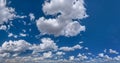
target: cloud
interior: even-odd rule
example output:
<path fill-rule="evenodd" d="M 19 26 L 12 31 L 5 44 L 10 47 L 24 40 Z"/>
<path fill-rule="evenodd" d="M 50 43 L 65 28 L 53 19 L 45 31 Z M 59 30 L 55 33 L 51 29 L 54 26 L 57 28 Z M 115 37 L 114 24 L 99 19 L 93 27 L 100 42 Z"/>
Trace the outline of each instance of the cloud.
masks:
<path fill-rule="evenodd" d="M 14 41 L 10 40 L 11 41 L 5 41 L 0 48 L 0 57 L 20 57 L 21 53 L 26 52 L 29 50 L 32 52 L 27 54 L 30 54 L 30 56 L 36 56 L 34 57 L 39 56 L 40 56 L 41 60 L 42 59 L 53 57 L 56 58 L 53 56 L 59 57 L 59 58 L 63 56 L 64 55 L 66 54 L 62 51 L 74 51 L 76 49 L 80 49 L 83 47 L 79 45 L 76 45 L 72 47 L 59 47 L 58 49 L 58 47 L 54 41 L 50 38 L 43 38 L 42 37 L 41 42 L 38 46 L 38 44 L 31 44 L 28 42 L 24 40 L 18 40 Z M 43 54 L 44 55 L 41 54 L 42 52 Z M 53 53 L 55 54 L 52 54 Z"/>
<path fill-rule="evenodd" d="M 35 18 L 34 14 L 32 13 L 30 13 L 29 16 L 31 21 L 33 21 Z"/>
<path fill-rule="evenodd" d="M 109 49 L 109 52 L 112 54 L 119 54 L 119 52 L 115 51 L 117 50 Z"/>
<path fill-rule="evenodd" d="M 23 33 L 22 33 L 18 34 L 22 37 L 26 37 L 28 35 Z"/>
<path fill-rule="evenodd" d="M 94 56 L 88 56 L 83 53 L 83 54 L 80 53 L 76 56 L 71 55 L 66 58 L 65 59 L 63 55 L 66 55 L 67 53 L 68 52 L 64 53 L 63 51 L 72 51 L 76 49 L 80 49 L 83 48 L 79 45 L 76 45 L 72 47 L 62 47 L 58 48 L 58 47 L 54 41 L 52 39 L 48 38 L 43 38 L 42 37 L 41 42 L 39 45 L 35 44 L 31 44 L 28 42 L 24 40 L 18 40 L 14 41 L 10 40 L 11 41 L 5 41 L 0 48 L 0 63 L 41 63 L 39 62 L 46 63 L 51 63 L 49 62 L 56 63 L 81 63 L 79 62 L 84 63 L 111 63 L 109 62 L 114 63 L 119 63 L 120 61 L 120 57 L 119 55 L 115 57 L 111 57 L 107 55 L 106 55 L 103 53 L 98 54 L 98 56 L 92 55 Z M 21 57 L 21 54 L 27 52 L 29 50 L 33 51 L 30 53 L 28 53 L 23 56 L 23 54 Z M 32 53 L 37 50 L 38 52 L 40 52 L 35 55 Z M 34 46 L 35 48 L 35 49 L 33 48 Z M 64 49 L 65 48 L 67 49 Z M 60 49 L 62 50 L 59 50 Z"/>
<path fill-rule="evenodd" d="M 99 53 L 98 56 L 100 57 L 104 57 L 104 53 Z"/>
<path fill-rule="evenodd" d="M 87 55 L 79 53 L 77 56 L 78 58 L 76 59 L 81 60 L 85 60 L 89 58 Z"/>
<path fill-rule="evenodd" d="M 16 53 L 26 51 L 28 49 L 30 49 L 28 48 L 32 45 L 31 44 L 23 40 L 13 41 L 12 42 L 11 40 L 7 42 L 6 40 L 2 45 L 0 52 L 1 53 L 6 52 L 4 53 L 14 52 L 18 52 Z"/>
<path fill-rule="evenodd" d="M 0 30 L 7 30 L 7 26 L 3 25 L 1 25 L 0 28 Z"/>
<path fill-rule="evenodd" d="M 86 8 L 84 6 L 84 0 L 70 0 L 72 1 L 66 0 L 56 0 L 58 1 L 54 0 L 50 0 L 50 2 L 46 1 L 45 2 L 43 5 L 43 11 L 45 14 L 46 15 L 53 15 L 51 16 L 57 15 L 56 18 L 51 18 L 47 19 L 44 17 L 40 17 L 37 21 L 36 23 L 39 31 L 42 33 L 40 34 L 49 34 L 49 35 L 51 34 L 57 36 L 63 35 L 64 36 L 69 36 L 67 37 L 71 36 L 75 36 L 78 35 L 81 31 L 85 31 L 85 26 L 84 26 L 79 23 L 79 19 L 80 20 L 87 17 L 88 15 L 86 13 Z M 75 21 L 72 19 L 76 19 Z"/>
<path fill-rule="evenodd" d="M 19 36 L 12 33 L 8 33 L 8 37 L 12 37 L 17 38 Z"/>
<path fill-rule="evenodd" d="M 77 44 L 78 45 L 76 45 L 72 47 L 60 47 L 59 51 L 60 50 L 65 51 L 74 51 L 76 49 L 82 49 L 82 46 L 81 46 Z"/>
<path fill-rule="evenodd" d="M 43 53 L 43 58 L 51 58 L 52 56 L 52 52 L 51 51 Z"/>
<path fill-rule="evenodd" d="M 59 52 L 59 51 L 55 54 L 60 56 L 62 55 L 66 55 L 65 54 L 64 52 Z"/>
<path fill-rule="evenodd" d="M 70 56 L 69 59 L 70 60 L 74 60 L 74 56 Z"/>
<path fill-rule="evenodd" d="M 13 19 L 16 15 L 15 16 L 15 12 L 14 8 L 10 7 L 8 7 L 7 8 L 6 3 L 7 5 L 6 0 L 0 0 L 0 24 L 2 24 L 9 21 L 9 20 L 13 20 Z"/>
<path fill-rule="evenodd" d="M 43 38 L 42 37 L 41 42 L 43 42 L 38 45 L 35 45 L 35 44 L 30 48 L 32 49 L 34 54 L 39 52 L 48 51 L 52 50 L 55 51 L 58 49 L 58 45 L 57 47 L 56 43 L 54 43 L 54 41 L 49 38 Z"/>

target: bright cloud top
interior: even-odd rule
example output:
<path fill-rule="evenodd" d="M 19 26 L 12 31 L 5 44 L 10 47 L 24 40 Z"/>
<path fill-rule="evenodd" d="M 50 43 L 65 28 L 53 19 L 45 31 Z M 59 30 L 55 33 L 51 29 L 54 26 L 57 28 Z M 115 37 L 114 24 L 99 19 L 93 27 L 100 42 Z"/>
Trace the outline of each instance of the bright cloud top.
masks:
<path fill-rule="evenodd" d="M 83 26 L 78 22 L 79 20 L 80 18 L 80 20 L 87 17 L 88 15 L 86 13 L 86 8 L 84 6 L 84 0 L 50 0 L 50 2 L 46 1 L 45 2 L 43 5 L 43 11 L 47 17 L 47 15 L 55 16 L 57 18 L 51 18 L 47 19 L 44 17 L 40 17 L 37 21 L 37 26 L 39 31 L 43 34 L 51 34 L 57 36 L 63 35 L 64 36 L 74 36 L 78 35 L 81 31 L 85 31 L 85 26 Z M 73 19 L 76 19 L 74 22 Z"/>

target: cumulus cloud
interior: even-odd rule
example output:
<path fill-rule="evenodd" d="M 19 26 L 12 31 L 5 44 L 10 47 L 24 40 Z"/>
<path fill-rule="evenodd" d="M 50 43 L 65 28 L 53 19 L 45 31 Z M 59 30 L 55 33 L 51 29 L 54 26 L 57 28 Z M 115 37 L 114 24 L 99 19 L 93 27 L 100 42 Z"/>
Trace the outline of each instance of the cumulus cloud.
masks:
<path fill-rule="evenodd" d="M 76 49 L 81 49 L 83 47 L 81 46 L 77 44 L 78 45 L 76 45 L 72 47 L 62 47 L 58 50 L 67 51 L 74 51 Z"/>
<path fill-rule="evenodd" d="M 46 1 L 45 2 L 43 5 L 43 11 L 45 14 L 46 15 L 57 15 L 57 17 L 55 18 L 51 18 L 47 19 L 44 17 L 40 17 L 37 21 L 37 25 L 38 29 L 41 33 L 42 34 L 51 34 L 57 36 L 63 35 L 64 36 L 74 36 L 78 35 L 81 31 L 85 31 L 85 26 L 83 26 L 78 22 L 80 18 L 81 19 L 86 18 L 87 16 L 86 12 L 86 8 L 84 6 L 84 0 L 70 0 L 72 1 L 66 0 L 50 0 L 50 2 Z M 72 20 L 74 19 L 78 19 L 76 21 Z"/>
<path fill-rule="evenodd" d="M 54 41 L 49 38 L 45 38 L 41 39 L 41 41 L 42 43 L 38 45 L 35 45 L 35 44 L 30 48 L 32 49 L 34 54 L 39 52 L 48 51 L 52 50 L 55 51 L 58 49 L 58 45 L 57 47 L 56 43 L 54 43 Z"/>
<path fill-rule="evenodd" d="M 95 57 L 94 55 L 94 58 L 86 55 L 84 54 L 79 53 L 76 58 L 76 56 L 68 56 L 68 59 L 64 58 L 63 54 L 64 56 L 67 52 L 66 53 L 62 52 L 67 50 L 71 51 L 76 49 L 80 49 L 83 48 L 79 45 L 76 45 L 72 47 L 68 47 L 67 46 L 68 50 L 67 49 L 63 49 L 66 47 L 62 47 L 58 48 L 58 47 L 52 39 L 48 38 L 42 38 L 41 40 L 42 44 L 41 42 L 39 45 L 34 44 L 30 44 L 30 43 L 24 40 L 18 40 L 14 41 L 10 40 L 11 41 L 5 41 L 0 48 L 0 63 L 41 63 L 39 62 L 46 63 L 52 63 L 50 62 L 55 63 L 81 63 L 79 62 L 84 63 L 111 63 L 109 62 L 113 63 L 120 62 L 120 57 L 119 55 L 115 57 L 111 57 L 107 55 L 106 55 L 103 53 L 97 54 L 99 55 Z M 27 50 L 37 51 L 35 50 L 37 49 L 39 52 L 36 57 L 33 53 L 34 52 L 28 53 L 26 54 L 28 55 L 20 56 L 20 52 L 22 54 L 23 52 L 27 52 Z M 33 46 L 34 47 L 36 48 L 34 50 Z M 43 51 L 45 52 L 40 52 Z M 60 49 L 62 50 L 59 50 Z M 57 51 L 54 51 L 55 50 Z M 36 47 L 35 46 L 36 45 Z"/>
<path fill-rule="evenodd" d="M 13 41 L 9 40 L 11 41 L 6 42 L 8 41 L 6 41 L 2 44 L 0 52 L 2 53 L 5 52 L 7 53 L 12 52 L 22 52 L 26 50 L 26 49 L 30 49 L 28 48 L 32 45 L 27 42 L 23 40 Z"/>
<path fill-rule="evenodd" d="M 15 16 L 15 12 L 14 8 L 10 7 L 7 7 L 6 4 L 6 0 L 0 0 L 0 24 L 2 24 L 9 21 L 10 20 L 12 20 L 16 15 Z"/>
<path fill-rule="evenodd" d="M 80 54 L 77 55 L 79 61 L 80 60 L 84 60 L 88 59 L 88 56 L 87 56 L 83 54 L 78 53 Z"/>
<path fill-rule="evenodd" d="M 52 56 L 52 52 L 51 51 L 43 53 L 43 58 L 51 58 Z"/>
<path fill-rule="evenodd" d="M 33 51 L 31 53 L 27 53 L 30 54 L 30 56 L 40 56 L 39 60 L 40 59 L 42 59 L 49 58 L 54 56 L 58 57 L 57 56 L 61 57 L 66 54 L 62 51 L 74 51 L 76 49 L 80 49 L 83 47 L 79 45 L 76 45 L 72 47 L 59 47 L 58 49 L 58 47 L 54 41 L 50 38 L 43 38 L 42 37 L 41 42 L 39 45 L 35 44 L 31 44 L 28 42 L 24 40 L 18 40 L 14 41 L 10 40 L 11 41 L 5 41 L 0 48 L 0 57 L 12 57 L 10 56 L 14 57 L 18 56 L 18 58 L 20 54 L 24 52 L 27 52 L 29 50 Z M 43 55 L 40 54 L 43 53 Z M 52 54 L 53 53 L 55 54 Z"/>

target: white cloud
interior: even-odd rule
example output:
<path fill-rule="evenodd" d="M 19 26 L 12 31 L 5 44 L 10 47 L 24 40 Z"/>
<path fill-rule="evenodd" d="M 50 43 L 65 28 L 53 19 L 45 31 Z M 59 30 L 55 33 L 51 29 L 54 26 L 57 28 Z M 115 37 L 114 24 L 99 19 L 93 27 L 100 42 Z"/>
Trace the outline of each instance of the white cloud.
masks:
<path fill-rule="evenodd" d="M 34 14 L 32 13 L 30 13 L 29 16 L 31 21 L 33 21 L 35 18 Z"/>
<path fill-rule="evenodd" d="M 105 54 L 107 51 L 107 49 L 105 49 L 104 52 Z"/>
<path fill-rule="evenodd" d="M 69 59 L 70 60 L 74 60 L 74 56 L 70 56 Z"/>
<path fill-rule="evenodd" d="M 33 50 L 33 53 L 41 52 L 46 51 L 52 50 L 55 51 L 58 49 L 58 45 L 57 47 L 56 43 L 54 43 L 54 41 L 49 38 L 43 38 L 42 37 L 41 42 L 43 42 L 38 45 L 34 45 L 30 48 Z"/>
<path fill-rule="evenodd" d="M 119 63 L 118 61 L 120 61 L 120 56 L 112 57 L 109 56 L 104 54 L 105 53 L 101 53 L 97 55 L 99 56 L 94 56 L 94 59 L 92 56 L 88 56 L 83 53 L 83 54 L 80 53 L 76 56 L 78 57 L 72 56 L 68 56 L 68 59 L 64 58 L 65 53 L 62 51 L 57 50 L 57 51 L 50 50 L 46 50 L 46 47 L 48 46 L 41 47 L 47 51 L 41 52 L 37 55 L 39 56 L 35 56 L 31 53 L 27 54 L 29 55 L 20 56 L 19 54 L 28 50 L 30 50 L 34 51 L 34 49 L 30 49 L 36 45 L 35 43 L 34 45 L 29 43 L 24 40 L 13 41 L 9 40 L 11 41 L 5 41 L 0 48 L 0 62 L 3 63 L 41 63 L 39 62 L 46 63 L 50 63 L 48 62 L 57 63 L 61 62 L 64 63 L 77 63 L 81 62 L 86 63 L 110 63 L 108 62 L 114 63 L 118 62 Z M 43 42 L 39 44 L 43 44 L 45 42 L 51 44 L 49 43 L 55 42 L 49 38 L 44 38 L 40 40 Z M 74 45 L 76 46 L 70 47 L 71 48 L 76 49 L 81 47 L 78 45 Z M 55 57 L 57 57 L 57 60 L 54 60 Z M 41 48 L 37 48 L 40 50 L 41 50 Z M 90 60 L 87 58 L 91 58 Z M 54 47 L 53 48 L 54 50 Z"/>
<path fill-rule="evenodd" d="M 43 58 L 51 58 L 52 56 L 52 52 L 51 51 L 43 53 Z"/>
<path fill-rule="evenodd" d="M 120 60 L 120 56 L 118 54 L 118 56 L 113 58 L 113 59 L 118 60 Z"/>
<path fill-rule="evenodd" d="M 15 16 L 15 12 L 14 8 L 8 7 L 6 5 L 6 0 L 0 0 L 0 24 L 2 24 L 9 21 L 10 20 L 12 20 L 16 15 Z"/>
<path fill-rule="evenodd" d="M 117 50 L 109 49 L 109 52 L 112 54 L 119 54 L 119 52 L 115 51 Z"/>
<path fill-rule="evenodd" d="M 41 41 L 42 43 L 40 45 L 42 50 L 43 49 L 49 49 L 47 48 L 57 50 L 58 46 L 57 46 L 55 42 L 54 44 L 54 41 L 49 38 L 45 38 L 41 39 Z"/>
<path fill-rule="evenodd" d="M 99 53 L 98 56 L 100 57 L 104 57 L 104 53 Z"/>
<path fill-rule="evenodd" d="M 60 47 L 59 50 L 66 51 L 74 51 L 76 49 L 81 49 L 83 47 L 79 45 L 76 45 L 72 47 Z"/>
<path fill-rule="evenodd" d="M 26 50 L 26 49 L 30 49 L 28 48 L 32 45 L 27 42 L 23 40 L 13 41 L 10 40 L 10 41 L 7 42 L 6 40 L 2 45 L 1 50 L 2 48 L 1 52 L 22 52 Z"/>
<path fill-rule="evenodd" d="M 4 54 L 0 54 L 0 57 L 4 57 L 2 58 L 6 57 L 10 57 L 10 53 L 2 53 Z"/>
<path fill-rule="evenodd" d="M 9 32 L 8 37 L 12 37 L 17 38 L 19 36 L 12 33 L 10 33 Z"/>
<path fill-rule="evenodd" d="M 82 19 L 87 17 L 86 10 L 84 6 L 84 1 L 82 0 L 70 0 L 72 1 L 66 0 L 50 0 L 50 2 L 48 2 L 46 1 L 43 6 L 43 12 L 47 15 L 55 15 L 59 13 L 61 14 L 55 18 L 53 18 L 45 19 L 44 17 L 40 17 L 37 21 L 37 26 L 39 31 L 43 34 L 52 34 L 56 36 L 62 35 L 65 36 L 74 36 L 78 35 L 81 31 L 85 31 L 85 26 L 83 26 L 77 21 L 79 20 L 73 21 L 73 19 Z"/>
<path fill-rule="evenodd" d="M 5 25 L 1 25 L 0 28 L 0 30 L 7 30 L 7 27 Z"/>
<path fill-rule="evenodd" d="M 21 38 L 22 37 L 26 37 L 27 35 L 28 34 L 20 33 Z"/>
<path fill-rule="evenodd" d="M 77 55 L 79 61 L 80 60 L 85 60 L 89 58 L 86 56 L 86 55 L 78 53 L 80 54 Z"/>
<path fill-rule="evenodd" d="M 64 55 L 66 53 L 62 52 L 59 52 L 59 51 L 55 54 L 58 55 Z"/>

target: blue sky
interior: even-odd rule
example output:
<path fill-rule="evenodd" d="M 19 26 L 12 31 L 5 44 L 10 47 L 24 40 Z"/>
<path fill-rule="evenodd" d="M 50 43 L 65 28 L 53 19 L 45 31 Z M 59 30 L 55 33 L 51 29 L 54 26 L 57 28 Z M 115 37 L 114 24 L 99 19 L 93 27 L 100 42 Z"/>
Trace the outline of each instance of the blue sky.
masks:
<path fill-rule="evenodd" d="M 14 61 L 18 59 L 17 57 L 19 57 L 19 59 L 25 58 L 29 59 L 31 58 L 35 58 L 41 60 L 65 60 L 65 59 L 69 61 L 73 60 L 81 61 L 81 57 L 84 61 L 89 60 L 94 60 L 99 61 L 95 59 L 111 60 L 119 62 L 120 60 L 119 51 L 120 53 L 120 35 L 119 37 L 120 29 L 120 7 L 119 0 L 114 0 L 116 1 L 110 0 L 71 0 L 73 1 L 65 0 L 57 0 L 59 1 L 53 0 L 49 0 L 51 1 L 45 0 L 35 0 L 37 1 L 31 0 L 18 0 L 20 1 L 12 0 L 0 0 L 0 46 L 0 59 L 4 60 L 10 58 L 14 60 Z M 27 57 L 30 56 L 30 58 Z"/>

